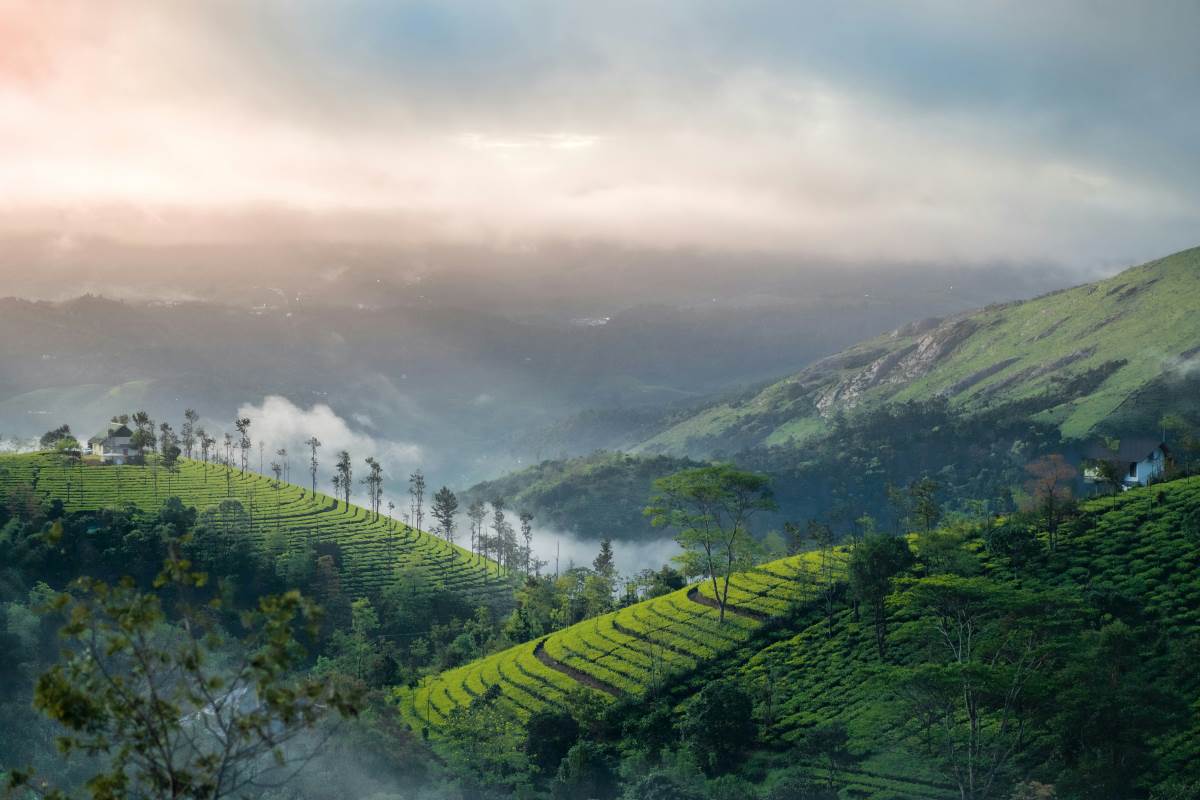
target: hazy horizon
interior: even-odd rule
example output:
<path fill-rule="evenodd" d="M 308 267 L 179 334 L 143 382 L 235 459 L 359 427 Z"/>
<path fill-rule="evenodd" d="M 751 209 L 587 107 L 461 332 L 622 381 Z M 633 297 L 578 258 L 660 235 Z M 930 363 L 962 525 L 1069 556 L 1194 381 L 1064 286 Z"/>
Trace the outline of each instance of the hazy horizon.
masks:
<path fill-rule="evenodd" d="M 0 32 L 1 236 L 43 234 L 64 251 L 87 236 L 129 244 L 234 246 L 252 272 L 255 245 L 282 243 L 395 248 L 397 275 L 452 268 L 456 248 L 472 251 L 484 276 L 546 270 L 538 255 L 560 252 L 626 254 L 639 274 L 708 263 L 767 277 L 779 269 L 933 266 L 1068 271 L 1083 280 L 1197 244 L 1200 174 L 1193 143 L 1200 128 L 1200 56 L 1189 40 L 1200 19 L 1197 6 L 1064 3 L 1044 7 L 926 2 L 900 8 L 758 2 L 731 7 L 719 2 L 584 5 L 535 2 L 500 7 L 466 0 L 442 3 L 159 3 L 8 0 Z M 53 258 L 28 263 L 8 254 L 0 270 L 52 270 Z M 154 264 L 134 264 L 128 271 L 150 275 Z"/>

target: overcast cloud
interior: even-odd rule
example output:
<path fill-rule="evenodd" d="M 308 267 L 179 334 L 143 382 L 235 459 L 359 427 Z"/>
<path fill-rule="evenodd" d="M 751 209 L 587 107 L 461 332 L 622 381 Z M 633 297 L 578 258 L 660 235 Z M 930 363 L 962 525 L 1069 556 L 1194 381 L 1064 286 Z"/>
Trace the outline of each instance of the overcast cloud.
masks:
<path fill-rule="evenodd" d="M 875 4 L 677 0 L 670 2 L 263 2 L 224 0 L 194 3 L 0 0 L 0 208 L 6 231 L 45 227 L 163 240 L 219 238 L 248 230 L 230 219 L 270 214 L 275 234 L 525 248 L 552 241 L 721 252 L 766 252 L 843 261 L 1050 262 L 1085 268 L 1129 264 L 1197 244 L 1200 216 L 1200 56 L 1200 6 L 1192 2 L 911 3 Z"/>

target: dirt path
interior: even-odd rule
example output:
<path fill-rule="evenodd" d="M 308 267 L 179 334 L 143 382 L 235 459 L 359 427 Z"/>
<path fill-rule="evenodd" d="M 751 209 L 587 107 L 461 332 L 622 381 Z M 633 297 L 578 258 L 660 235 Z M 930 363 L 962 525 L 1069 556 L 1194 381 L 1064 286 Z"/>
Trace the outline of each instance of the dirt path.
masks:
<path fill-rule="evenodd" d="M 581 684 L 593 689 L 609 694 L 615 697 L 621 697 L 624 693 L 619 689 L 577 669 L 558 661 L 545 652 L 544 646 L 545 638 L 538 642 L 534 650 L 534 656 L 542 663 L 548 667 L 564 674 Z"/>
<path fill-rule="evenodd" d="M 740 607 L 728 603 L 725 608 L 726 613 L 744 617 L 762 622 L 767 620 L 771 617 L 763 613 Z M 700 594 L 699 587 L 693 587 L 687 594 L 688 599 L 699 604 L 718 610 L 720 609 L 719 603 L 714 599 Z"/>

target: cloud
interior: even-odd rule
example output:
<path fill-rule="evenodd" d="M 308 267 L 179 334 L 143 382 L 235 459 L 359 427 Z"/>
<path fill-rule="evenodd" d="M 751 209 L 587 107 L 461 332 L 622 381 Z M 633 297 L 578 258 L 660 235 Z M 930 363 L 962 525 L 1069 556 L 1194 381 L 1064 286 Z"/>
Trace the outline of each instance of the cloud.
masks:
<path fill-rule="evenodd" d="M 23 187 L 0 202 L 9 226 L 41 223 L 165 238 L 221 237 L 229 216 L 274 213 L 285 235 L 469 244 L 508 249 L 550 241 L 594 241 L 639 248 L 772 253 L 841 260 L 1038 261 L 1125 264 L 1193 244 L 1200 211 L 1200 164 L 1193 147 L 1200 130 L 1200 56 L 1190 39 L 1200 20 L 1194 4 L 1054 3 L 1032 8 L 997 2 L 859 5 L 761 0 L 735 5 L 715 0 L 604 4 L 445 2 L 215 2 L 199 4 L 10 0 L 0 44 L 0 185 Z"/>
<path fill-rule="evenodd" d="M 308 449 L 303 443 L 314 435 L 323 443 L 318 456 L 324 464 L 332 464 L 338 451 L 345 450 L 351 453 L 356 471 L 364 468 L 361 463 L 369 456 L 379 459 L 389 477 L 399 479 L 421 463 L 424 451 L 416 444 L 377 438 L 355 430 L 326 404 L 316 404 L 307 409 L 301 408 L 283 396 L 269 395 L 258 405 L 247 403 L 238 408 L 238 416 L 251 418 L 251 435 L 255 442 L 262 441 L 271 453 L 282 447 L 289 449 L 293 482 L 304 483 L 302 478 L 304 466 L 307 462 Z"/>

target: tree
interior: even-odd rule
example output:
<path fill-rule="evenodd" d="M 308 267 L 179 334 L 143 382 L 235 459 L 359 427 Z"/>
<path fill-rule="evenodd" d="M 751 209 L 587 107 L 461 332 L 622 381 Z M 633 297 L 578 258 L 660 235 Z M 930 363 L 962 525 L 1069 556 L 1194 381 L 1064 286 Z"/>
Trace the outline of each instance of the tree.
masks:
<path fill-rule="evenodd" d="M 486 508 L 483 501 L 477 499 L 470 504 L 467 513 L 470 524 L 471 546 L 472 552 L 478 554 L 482 547 L 482 543 L 481 539 L 484 528 L 484 523 L 486 516 Z"/>
<path fill-rule="evenodd" d="M 450 748 L 447 760 L 455 777 L 463 784 L 463 797 L 477 798 L 513 796 L 514 783 L 522 781 L 527 770 L 527 763 L 521 748 L 523 742 L 522 725 L 499 701 L 501 697 L 500 686 L 492 685 L 465 707 L 457 706 L 448 713 L 442 732 Z"/>
<path fill-rule="evenodd" d="M 290 462 L 288 458 L 288 452 L 286 447 L 281 447 L 276 452 L 277 457 L 279 457 L 282 463 L 284 479 L 286 481 L 290 481 Z"/>
<path fill-rule="evenodd" d="M 1115 496 L 1119 492 L 1122 484 L 1123 473 L 1115 457 L 1095 459 L 1091 465 L 1093 479 L 1098 485 L 1109 488 Z"/>
<path fill-rule="evenodd" d="M 699 763 L 709 775 L 720 774 L 737 765 L 741 756 L 756 739 L 756 729 L 753 717 L 753 702 L 751 697 L 735 680 L 719 680 L 710 682 L 688 703 L 681 726 L 684 740 L 696 756 Z"/>
<path fill-rule="evenodd" d="M 656 527 L 670 527 L 676 529 L 676 542 L 695 558 L 702 574 L 711 579 L 719 610 L 719 619 L 723 624 L 727 605 L 730 574 L 750 564 L 753 553 L 753 542 L 748 525 L 756 511 L 776 509 L 769 486 L 769 478 L 725 464 L 684 470 L 654 481 L 655 494 L 644 512 Z"/>
<path fill-rule="evenodd" d="M 492 527 L 496 549 L 495 554 L 498 567 L 497 575 L 499 574 L 500 568 L 504 563 L 504 544 L 507 538 L 506 532 L 510 527 L 505 517 L 504 510 L 506 502 L 504 498 L 498 497 L 491 500 L 492 512 Z M 488 549 L 486 536 L 484 542 L 484 555 L 487 556 Z"/>
<path fill-rule="evenodd" d="M 899 610 L 910 619 L 900 633 L 933 656 L 917 666 L 892 668 L 889 680 L 900 700 L 896 723 L 917 728 L 913 732 L 947 778 L 954 781 L 963 800 L 980 800 L 991 795 L 1003 781 L 1014 759 L 1023 751 L 1030 723 L 1039 711 L 1039 680 L 1055 666 L 1061 644 L 1060 632 L 1078 624 L 1073 614 L 1073 603 L 1059 595 L 1016 588 L 984 578 L 942 575 L 913 581 L 896 597 Z"/>
<path fill-rule="evenodd" d="M 915 559 L 906 539 L 880 534 L 870 534 L 852 550 L 849 563 L 849 586 L 852 596 L 872 610 L 878 654 L 881 660 L 885 657 L 887 616 L 885 601 L 891 592 L 894 578 L 911 567 Z"/>
<path fill-rule="evenodd" d="M 531 571 L 531 562 L 536 561 L 533 557 L 532 544 L 532 538 L 533 534 L 532 523 L 534 515 L 527 511 L 523 511 L 519 514 L 520 528 L 524 544 L 523 548 L 524 564 L 524 569 L 527 577 Z M 537 564 L 532 564 L 540 574 L 540 562 Z"/>
<path fill-rule="evenodd" d="M 132 416 L 131 420 L 135 428 L 131 437 L 130 443 L 138 452 L 139 458 L 144 460 L 146 449 L 155 447 L 156 439 L 154 433 L 154 423 L 146 411 L 138 411 Z"/>
<path fill-rule="evenodd" d="M 337 461 L 335 465 L 334 485 L 336 497 L 339 486 L 343 493 L 347 508 L 349 507 L 352 488 L 352 466 L 350 454 L 344 450 L 339 452 Z"/>
<path fill-rule="evenodd" d="M 54 449 L 59 441 L 73 436 L 69 425 L 63 424 L 56 428 L 46 432 L 39 438 L 39 445 L 42 450 L 49 450 Z"/>
<path fill-rule="evenodd" d="M 332 659 L 324 656 L 318 659 L 317 672 L 322 673 L 334 672 L 348 676 L 363 684 L 370 684 L 384 663 L 384 655 L 381 651 L 377 638 L 380 627 L 379 617 L 369 599 L 361 598 L 351 602 L 351 620 L 350 631 L 337 630 L 332 635 L 329 651 L 336 654 Z"/>
<path fill-rule="evenodd" d="M 235 418 L 234 423 L 235 428 L 238 434 L 238 440 L 237 445 L 240 451 L 240 468 L 243 475 L 247 468 L 248 453 L 252 445 L 252 441 L 249 435 L 249 431 L 251 424 L 251 419 L 247 417 L 242 418 Z"/>
<path fill-rule="evenodd" d="M 1169 431 L 1172 435 L 1171 448 L 1182 456 L 1184 474 L 1190 476 L 1194 471 L 1195 463 L 1200 454 L 1200 427 L 1179 413 L 1169 413 L 1163 417 L 1160 423 L 1165 436 Z"/>
<path fill-rule="evenodd" d="M 436 521 L 440 532 L 447 542 L 454 542 L 454 530 L 455 516 L 459 505 L 456 495 L 447 487 L 443 486 L 434 496 L 431 514 Z"/>
<path fill-rule="evenodd" d="M 1072 643 L 1071 654 L 1058 678 L 1052 725 L 1066 767 L 1057 783 L 1065 796 L 1119 798 L 1144 796 L 1145 777 L 1161 770 L 1154 743 L 1176 734 L 1190 721 L 1189 701 L 1173 682 L 1164 680 L 1156 670 L 1153 651 L 1158 632 L 1113 621 L 1097 629 L 1084 630 Z"/>
<path fill-rule="evenodd" d="M 196 428 L 195 433 L 196 443 L 199 445 L 203 464 L 207 467 L 211 448 L 215 443 L 215 439 L 210 438 L 204 428 Z"/>
<path fill-rule="evenodd" d="M 422 471 L 418 469 L 410 475 L 409 486 L 413 524 L 417 530 L 423 530 L 423 500 L 426 487 L 426 482 Z"/>
<path fill-rule="evenodd" d="M 599 552 L 593 561 L 593 568 L 596 573 L 610 580 L 614 577 L 615 571 L 615 561 L 611 538 L 606 537 L 601 540 Z"/>
<path fill-rule="evenodd" d="M 261 792 L 288 779 L 312 752 L 299 739 L 332 712 L 346 717 L 358 714 L 358 696 L 326 680 L 293 678 L 290 672 L 304 656 L 294 634 L 298 626 L 313 636 L 319 610 L 297 592 L 261 599 L 256 611 L 245 613 L 247 633 L 230 664 L 217 654 L 231 650 L 230 642 L 214 622 L 213 605 L 182 606 L 180 624 L 169 626 L 159 596 L 138 591 L 130 578 L 112 585 L 84 578 L 76 582 L 74 594 L 59 594 L 52 607 L 68 619 L 61 632 L 71 646 L 64 660 L 37 679 L 34 706 L 67 729 L 59 749 L 109 757 L 109 764 L 86 783 L 89 793 L 98 800 L 136 797 L 206 800 Z M 190 571 L 188 562 L 171 559 L 155 584 L 190 597 L 206 586 L 206 576 Z"/>
<path fill-rule="evenodd" d="M 176 441 L 176 437 L 172 428 L 167 422 L 162 422 L 159 427 L 160 434 L 158 442 L 159 450 L 159 458 L 152 471 L 154 483 L 156 500 L 158 495 L 158 466 L 163 465 L 168 453 L 172 453 L 172 469 L 180 451 Z"/>
<path fill-rule="evenodd" d="M 832 638 L 834 634 L 834 620 L 838 590 L 838 565 L 836 556 L 834 532 L 829 525 L 817 520 L 810 520 L 806 527 L 807 538 L 812 542 L 818 552 L 818 560 L 815 581 L 817 592 L 825 611 L 827 626 L 827 636 Z"/>
<path fill-rule="evenodd" d="M 184 411 L 184 422 L 180 430 L 180 439 L 182 444 L 184 456 L 190 460 L 192 458 L 194 449 L 199 437 L 202 437 L 203 432 L 202 428 L 198 431 L 196 426 L 200 418 L 199 414 L 193 409 L 189 408 Z"/>
<path fill-rule="evenodd" d="M 181 449 L 176 442 L 173 435 L 164 435 L 164 441 L 161 447 L 161 465 L 167 471 L 168 487 L 167 491 L 169 496 L 172 491 L 172 477 L 179 472 L 178 460 L 181 454 Z"/>
<path fill-rule="evenodd" d="M 317 476 L 319 463 L 317 450 L 323 445 L 316 436 L 312 436 L 303 443 L 310 449 L 310 457 L 309 466 L 312 483 L 312 494 L 315 503 L 317 480 Z"/>
<path fill-rule="evenodd" d="M 908 491 L 911 502 L 910 506 L 913 517 L 920 523 L 920 530 L 924 532 L 931 531 L 941 517 L 942 512 L 936 496 L 940 487 L 938 483 L 926 476 L 910 484 Z"/>
<path fill-rule="evenodd" d="M 383 477 L 382 468 L 378 461 L 371 456 L 365 460 L 369 470 L 368 475 L 363 479 L 363 483 L 367 488 L 369 504 L 375 519 L 378 521 L 383 489 Z"/>
<path fill-rule="evenodd" d="M 1025 467 L 1029 476 L 1025 488 L 1031 498 L 1031 508 L 1042 518 L 1047 530 L 1049 547 L 1052 551 L 1056 549 L 1059 526 L 1071 510 L 1073 497 L 1073 483 L 1078 473 L 1076 469 L 1059 454 L 1053 454 L 1038 459 Z"/>
<path fill-rule="evenodd" d="M 82 492 L 83 481 L 82 462 L 82 451 L 80 443 L 69 433 L 54 440 L 53 449 L 63 467 L 64 476 L 72 465 L 79 465 L 79 488 Z M 67 495 L 66 502 L 70 503 L 70 494 L 71 484 L 70 480 L 66 478 Z"/>

